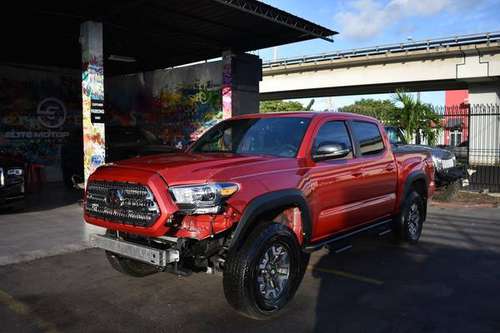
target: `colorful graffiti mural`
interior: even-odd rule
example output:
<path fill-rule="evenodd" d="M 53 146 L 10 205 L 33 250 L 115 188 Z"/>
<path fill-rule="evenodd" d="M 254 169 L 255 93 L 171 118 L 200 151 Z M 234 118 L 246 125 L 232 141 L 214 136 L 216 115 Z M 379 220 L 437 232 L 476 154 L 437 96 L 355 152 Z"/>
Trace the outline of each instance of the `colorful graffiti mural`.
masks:
<path fill-rule="evenodd" d="M 226 119 L 230 118 L 232 115 L 232 56 L 230 53 L 223 56 L 223 76 L 222 89 L 223 111 L 223 118 Z"/>
<path fill-rule="evenodd" d="M 0 66 L 0 150 L 6 151 L 12 154 L 23 156 L 28 162 L 41 165 L 55 174 L 47 174 L 49 179 L 57 180 L 60 176 L 57 171 L 60 164 L 60 153 L 61 147 L 66 141 L 70 132 L 81 124 L 80 81 L 77 73 L 55 73 L 37 69 L 15 68 L 7 66 Z"/>
<path fill-rule="evenodd" d="M 94 22 L 87 22 L 82 25 L 82 118 L 83 130 L 84 152 L 84 173 L 85 181 L 94 172 L 96 168 L 105 163 L 105 137 L 104 108 L 95 109 L 95 104 L 104 105 L 104 72 L 103 63 L 102 24 Z M 96 120 L 94 113 L 99 113 L 99 121 Z"/>
<path fill-rule="evenodd" d="M 110 79 L 106 87 L 106 110 L 108 119 L 111 125 L 126 126 L 138 126 L 151 132 L 172 149 L 182 149 L 190 142 L 195 140 L 206 130 L 223 119 L 222 84 L 221 65 L 209 64 L 214 68 L 213 75 L 197 76 L 198 72 L 186 68 L 175 69 L 169 72 L 152 72 L 145 78 L 140 75 Z"/>

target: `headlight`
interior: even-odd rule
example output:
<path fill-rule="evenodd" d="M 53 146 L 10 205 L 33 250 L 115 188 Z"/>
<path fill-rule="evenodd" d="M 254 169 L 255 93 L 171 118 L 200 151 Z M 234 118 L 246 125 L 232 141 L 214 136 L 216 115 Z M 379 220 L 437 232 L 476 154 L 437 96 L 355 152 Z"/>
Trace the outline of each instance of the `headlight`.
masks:
<path fill-rule="evenodd" d="M 14 168 L 12 169 L 8 169 L 7 174 L 7 175 L 12 176 L 22 176 L 23 174 L 23 169 L 19 168 Z"/>
<path fill-rule="evenodd" d="M 435 168 L 437 169 L 435 170 L 441 170 L 442 168 L 442 160 L 439 158 L 435 156 L 432 156 L 432 160 Z"/>
<path fill-rule="evenodd" d="M 170 187 L 170 191 L 176 203 L 181 210 L 182 211 L 189 214 L 215 214 L 220 211 L 222 200 L 234 194 L 239 188 L 238 184 L 230 183 L 209 183 L 209 184 L 178 186 Z"/>

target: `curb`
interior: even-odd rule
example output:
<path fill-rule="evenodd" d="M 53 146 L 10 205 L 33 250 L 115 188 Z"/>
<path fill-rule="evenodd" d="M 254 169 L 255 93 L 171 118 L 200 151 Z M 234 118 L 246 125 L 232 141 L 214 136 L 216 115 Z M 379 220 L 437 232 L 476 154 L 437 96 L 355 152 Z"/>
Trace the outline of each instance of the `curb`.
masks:
<path fill-rule="evenodd" d="M 431 200 L 430 205 L 434 207 L 447 208 L 499 208 L 499 205 L 494 203 L 471 204 L 470 204 L 462 202 L 446 202 L 432 201 Z"/>

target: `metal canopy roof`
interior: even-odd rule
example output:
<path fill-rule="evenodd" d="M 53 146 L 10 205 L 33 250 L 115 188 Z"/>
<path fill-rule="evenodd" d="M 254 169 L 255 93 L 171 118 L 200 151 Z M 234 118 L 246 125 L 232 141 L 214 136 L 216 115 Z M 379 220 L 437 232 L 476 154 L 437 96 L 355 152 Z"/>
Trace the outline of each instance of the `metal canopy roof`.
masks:
<path fill-rule="evenodd" d="M 109 0 L 69 1 L 65 0 L 29 2 L 24 0 L 17 0 L 8 10 L 4 9 L 0 15 L 0 34 L 3 46 L 0 55 L 0 62 L 18 63 L 73 68 L 80 68 L 81 57 L 79 39 L 80 23 L 89 20 L 104 22 L 104 36 L 105 70 L 107 74 L 121 74 L 169 67 L 221 56 L 222 52 L 229 49 L 235 52 L 242 52 L 316 38 L 329 39 L 335 32 L 255 0 Z M 108 59 L 112 55 L 135 59 L 134 62 L 113 61 Z"/>

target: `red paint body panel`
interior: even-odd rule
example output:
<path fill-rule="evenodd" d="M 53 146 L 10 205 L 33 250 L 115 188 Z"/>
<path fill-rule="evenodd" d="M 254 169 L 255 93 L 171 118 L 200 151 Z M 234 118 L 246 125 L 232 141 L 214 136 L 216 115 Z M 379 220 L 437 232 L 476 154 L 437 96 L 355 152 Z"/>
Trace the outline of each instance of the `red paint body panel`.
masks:
<path fill-rule="evenodd" d="M 184 238 L 203 239 L 231 228 L 238 222 L 251 201 L 261 195 L 284 189 L 300 189 L 307 199 L 312 215 L 312 242 L 378 219 L 395 215 L 401 202 L 405 181 L 410 173 L 423 170 L 430 180 L 429 195 L 433 193 L 433 167 L 429 156 L 423 153 L 414 153 L 394 156 L 382 126 L 372 118 L 353 114 L 335 113 L 307 113 L 262 114 L 241 116 L 237 118 L 280 117 L 309 117 L 311 121 L 295 158 L 282 158 L 263 156 L 214 153 L 197 154 L 187 153 L 166 154 L 136 158 L 101 167 L 88 180 L 129 182 L 147 185 L 153 193 L 161 210 L 161 215 L 151 227 L 146 228 L 129 226 L 85 216 L 87 222 L 110 229 L 156 237 L 166 235 Z M 378 155 L 341 160 L 313 161 L 311 151 L 315 136 L 321 124 L 333 120 L 362 120 L 377 123 L 383 136 L 385 150 Z M 164 224 L 178 209 L 168 191 L 168 186 L 205 183 L 208 182 L 236 182 L 241 189 L 228 199 L 226 211 L 218 215 L 195 215 L 183 217 L 181 227 L 169 228 Z M 293 230 L 303 230 L 295 223 L 291 223 Z"/>

